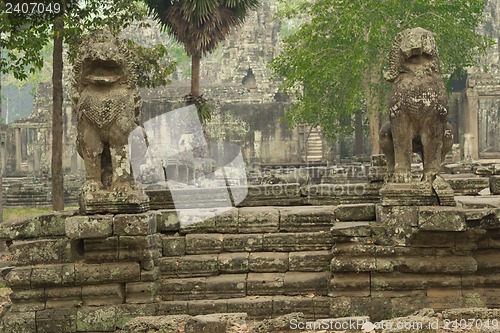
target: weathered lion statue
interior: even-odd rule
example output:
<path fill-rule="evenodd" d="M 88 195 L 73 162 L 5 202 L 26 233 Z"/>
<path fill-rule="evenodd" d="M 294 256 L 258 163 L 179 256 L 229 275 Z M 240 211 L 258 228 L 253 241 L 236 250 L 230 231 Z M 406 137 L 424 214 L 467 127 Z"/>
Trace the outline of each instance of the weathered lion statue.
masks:
<path fill-rule="evenodd" d="M 134 212 L 146 210 L 148 198 L 136 183 L 131 172 L 128 143 L 130 133 L 139 126 L 139 120 L 141 103 L 136 81 L 135 65 L 127 47 L 108 30 L 104 29 L 96 32 L 87 37 L 79 47 L 79 53 L 74 68 L 74 76 L 72 101 L 77 118 L 77 149 L 85 164 L 86 172 L 86 180 L 82 189 L 80 200 L 80 209 L 87 213 L 100 212 Z"/>
<path fill-rule="evenodd" d="M 380 131 L 380 145 L 383 152 L 386 156 L 388 178 L 389 182 L 406 183 L 411 182 L 411 168 L 412 152 L 418 152 L 422 156 L 423 164 L 423 175 L 422 180 L 432 182 L 439 173 L 442 160 L 453 144 L 452 126 L 447 122 L 448 108 L 448 98 L 444 83 L 441 77 L 437 46 L 432 32 L 419 28 L 403 30 L 396 37 L 389 55 L 389 63 L 388 70 L 383 74 L 386 80 L 393 83 L 392 91 L 389 102 L 390 122 L 383 125 Z"/>

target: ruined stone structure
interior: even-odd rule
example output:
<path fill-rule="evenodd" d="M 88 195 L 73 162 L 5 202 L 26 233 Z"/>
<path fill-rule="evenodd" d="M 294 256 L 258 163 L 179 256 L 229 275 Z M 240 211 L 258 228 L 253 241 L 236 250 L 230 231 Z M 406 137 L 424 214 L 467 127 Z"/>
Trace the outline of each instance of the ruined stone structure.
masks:
<path fill-rule="evenodd" d="M 79 47 L 79 54 L 74 67 L 75 80 L 74 85 L 73 105 L 77 116 L 77 150 L 85 162 L 86 180 L 81 190 L 80 208 L 83 213 L 124 212 L 141 212 L 148 209 L 148 198 L 139 186 L 135 183 L 130 166 L 129 135 L 139 126 L 140 116 L 140 97 L 136 85 L 135 67 L 132 57 L 124 44 L 123 44 L 107 30 L 101 30 L 87 37 Z M 144 151 L 148 148 L 144 145 Z"/>
<path fill-rule="evenodd" d="M 11 295 L 12 305 L 1 321 L 5 333 L 34 332 L 112 332 L 126 328 L 131 319 L 145 316 L 196 315 L 231 312 L 246 313 L 250 319 L 261 319 L 301 311 L 307 319 L 335 318 L 358 314 L 378 320 L 409 313 L 428 306 L 438 310 L 467 306 L 499 307 L 498 257 L 500 230 L 500 208 L 467 208 L 471 206 L 482 207 L 476 203 L 467 204 L 462 208 L 424 207 L 365 204 L 298 207 L 288 206 L 236 208 L 218 216 L 207 210 L 190 211 L 192 217 L 204 217 L 205 221 L 195 224 L 179 221 L 175 210 L 161 210 L 144 213 L 91 216 L 75 216 L 71 214 L 51 214 L 3 224 L 0 228 L 0 238 L 8 240 L 13 267 L 3 271 L 6 281 L 13 291 Z M 147 316 L 143 321 L 153 323 L 153 318 Z"/>
<path fill-rule="evenodd" d="M 411 182 L 411 157 L 414 150 L 420 153 L 423 159 L 423 180 L 431 182 L 440 171 L 441 160 L 451 149 L 453 138 L 451 130 L 451 125 L 447 124 L 448 106 L 448 99 L 443 80 L 440 73 L 438 50 L 432 33 L 422 28 L 414 28 L 405 30 L 398 34 L 395 40 L 389 56 L 389 67 L 384 76 L 387 81 L 394 83 L 389 104 L 390 115 L 390 123 L 382 127 L 380 134 L 380 144 L 383 151 L 386 156 L 389 181 L 404 183 Z"/>

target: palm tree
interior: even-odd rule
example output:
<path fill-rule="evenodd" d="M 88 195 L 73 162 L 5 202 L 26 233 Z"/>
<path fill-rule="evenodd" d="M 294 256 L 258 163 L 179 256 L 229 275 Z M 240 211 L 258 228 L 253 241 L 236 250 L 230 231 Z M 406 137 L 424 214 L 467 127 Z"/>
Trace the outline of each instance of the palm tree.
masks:
<path fill-rule="evenodd" d="M 250 10 L 256 9 L 259 0 L 145 0 L 153 17 L 160 22 L 162 29 L 166 30 L 183 44 L 187 53 L 191 58 L 191 91 L 187 99 L 195 101 L 202 99 L 200 91 L 200 62 L 202 57 L 215 49 L 219 42 L 223 41 L 225 37 L 233 27 L 241 26 Z"/>

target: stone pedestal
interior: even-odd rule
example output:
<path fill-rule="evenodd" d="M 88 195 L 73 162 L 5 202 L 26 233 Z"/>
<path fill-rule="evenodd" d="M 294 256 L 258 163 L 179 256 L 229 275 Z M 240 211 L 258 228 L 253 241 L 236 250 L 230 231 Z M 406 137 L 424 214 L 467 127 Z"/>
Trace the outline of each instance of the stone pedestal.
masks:
<path fill-rule="evenodd" d="M 149 210 L 149 198 L 141 189 L 137 189 L 129 191 L 110 191 L 102 190 L 94 191 L 84 188 L 81 189 L 80 198 L 80 213 L 85 214 L 112 213 L 141 213 Z"/>
<path fill-rule="evenodd" d="M 442 178 L 438 176 L 432 184 L 428 182 L 395 183 L 387 183 L 380 191 L 381 202 L 382 206 L 433 206 L 437 205 L 446 206 L 455 206 L 454 193 L 450 185 Z"/>

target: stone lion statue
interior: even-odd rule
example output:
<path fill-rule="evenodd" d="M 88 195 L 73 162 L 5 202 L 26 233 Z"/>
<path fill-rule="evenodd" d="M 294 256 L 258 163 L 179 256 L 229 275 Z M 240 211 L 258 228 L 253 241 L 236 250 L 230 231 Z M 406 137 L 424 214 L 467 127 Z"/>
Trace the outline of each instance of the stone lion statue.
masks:
<path fill-rule="evenodd" d="M 87 37 L 79 47 L 79 51 L 74 68 L 74 76 L 72 101 L 77 118 L 77 149 L 85 164 L 86 172 L 86 180 L 82 189 L 79 208 L 87 212 L 132 212 L 146 210 L 148 199 L 140 187 L 136 184 L 131 171 L 128 143 L 130 133 L 139 126 L 141 100 L 136 84 L 135 66 L 130 53 L 126 46 L 106 29 L 95 32 Z"/>
<path fill-rule="evenodd" d="M 437 47 L 432 33 L 422 28 L 415 28 L 402 31 L 396 37 L 389 55 L 389 61 L 388 70 L 383 74 L 386 80 L 393 83 L 389 104 L 389 110 L 390 122 L 383 125 L 380 131 L 380 145 L 383 152 L 386 156 L 387 164 L 388 180 L 392 182 L 405 183 L 411 182 L 411 168 L 412 152 L 418 152 L 422 156 L 423 166 L 423 180 L 432 182 L 439 173 L 442 160 L 452 147 L 453 141 L 452 126 L 447 122 L 448 108 L 448 98 L 444 83 L 440 73 L 440 66 Z"/>

